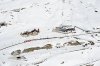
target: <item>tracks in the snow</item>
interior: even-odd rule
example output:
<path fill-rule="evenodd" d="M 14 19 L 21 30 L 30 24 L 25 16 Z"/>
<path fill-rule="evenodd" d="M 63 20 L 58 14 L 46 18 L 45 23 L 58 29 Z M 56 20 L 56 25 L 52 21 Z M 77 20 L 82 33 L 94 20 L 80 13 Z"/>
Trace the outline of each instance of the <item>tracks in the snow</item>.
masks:
<path fill-rule="evenodd" d="M 89 62 L 87 62 L 76 66 L 86 66 L 91 65 L 92 66 L 93 63 L 100 61 L 100 59 L 95 59 L 97 60 L 93 60 Z"/>
<path fill-rule="evenodd" d="M 13 47 L 19 45 L 29 42 L 36 41 L 46 40 L 53 39 L 59 39 L 69 37 L 74 37 L 75 36 L 75 37 L 83 35 L 88 35 L 86 34 L 80 34 L 76 35 L 73 35 L 67 36 L 55 37 L 42 38 L 36 39 L 27 40 L 13 45 L 0 49 L 0 51 Z M 42 62 L 44 62 L 50 58 L 54 57 L 54 56 L 67 53 L 76 52 L 78 51 L 90 49 L 92 47 L 85 47 L 87 48 L 83 47 L 85 48 L 78 49 L 67 51 L 68 50 L 55 54 L 50 56 L 45 59 L 46 60 Z M 96 46 L 96 47 L 100 47 L 100 46 Z M 95 62 L 94 60 L 93 62 Z M 91 34 L 90 33 L 90 35 L 91 35 Z M 85 62 L 85 64 L 86 64 L 86 63 Z"/>
<path fill-rule="evenodd" d="M 79 34 L 77 35 L 71 35 L 67 36 L 69 35 L 66 36 L 54 37 L 40 38 L 34 39 L 26 40 L 22 42 L 20 42 L 16 44 L 8 46 L 4 48 L 0 49 L 0 51 L 13 47 L 19 45 L 29 42 L 35 41 L 44 40 L 55 39 L 60 38 L 58 39 L 69 37 L 79 36 L 84 35 L 88 35 L 86 34 Z M 88 34 L 89 34 L 89 33 L 88 32 Z"/>
<path fill-rule="evenodd" d="M 13 47 L 19 45 L 29 42 L 34 41 L 44 40 L 55 39 L 60 38 L 71 37 L 69 36 L 62 36 L 60 37 L 54 37 L 42 38 L 34 39 L 26 40 L 22 42 L 20 42 L 16 44 L 8 46 L 4 48 L 0 49 L 0 51 Z M 74 36 L 80 36 L 78 35 L 71 35 Z M 86 35 L 84 34 L 79 34 L 82 35 Z"/>
<path fill-rule="evenodd" d="M 39 62 L 41 62 L 42 63 L 55 56 L 67 53 L 75 52 L 84 50 L 91 49 L 91 47 L 86 47 L 88 48 L 83 48 L 74 50 L 68 51 L 63 52 L 52 55 L 50 57 L 46 58 Z M 46 38 L 34 39 L 30 40 L 32 41 L 45 40 L 51 39 L 62 38 L 68 37 L 70 36 L 65 36 L 63 37 L 54 37 Z M 97 59 L 90 62 L 87 62 L 82 64 L 83 66 L 86 65 L 94 63 L 98 61 L 100 61 L 100 59 Z M 17 44 L 4 48 L 6 49 L 10 47 L 18 45 L 19 44 Z M 100 45 L 96 45 L 98 46 L 94 46 L 96 47 L 100 47 Z M 21 44 L 26 43 L 24 42 L 22 43 L 18 43 Z M 77 35 L 72 35 L 75 36 L 79 36 Z M 35 62 L 34 65 L 36 64 Z M 81 35 L 82 35 L 82 34 L 81 33 Z M 79 64 L 79 66 L 80 66 L 80 65 Z"/>

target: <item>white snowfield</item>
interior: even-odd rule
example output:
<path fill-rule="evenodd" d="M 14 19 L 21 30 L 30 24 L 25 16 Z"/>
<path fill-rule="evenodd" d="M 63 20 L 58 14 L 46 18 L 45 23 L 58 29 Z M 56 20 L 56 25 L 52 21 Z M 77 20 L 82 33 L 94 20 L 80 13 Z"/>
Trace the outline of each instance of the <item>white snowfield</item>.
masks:
<path fill-rule="evenodd" d="M 0 66 L 100 66 L 100 6 L 100 0 L 0 0 Z M 61 28 L 63 33 L 55 31 L 53 31 L 56 27 L 63 26 L 68 26 L 69 25 L 75 27 L 71 29 L 67 29 L 70 31 L 68 32 L 66 31 L 64 27 Z M 33 36 L 32 30 L 34 31 L 38 30 L 36 29 L 39 29 L 39 33 Z M 74 33 L 74 29 L 75 28 L 75 31 Z M 22 35 L 27 34 L 24 36 Z"/>

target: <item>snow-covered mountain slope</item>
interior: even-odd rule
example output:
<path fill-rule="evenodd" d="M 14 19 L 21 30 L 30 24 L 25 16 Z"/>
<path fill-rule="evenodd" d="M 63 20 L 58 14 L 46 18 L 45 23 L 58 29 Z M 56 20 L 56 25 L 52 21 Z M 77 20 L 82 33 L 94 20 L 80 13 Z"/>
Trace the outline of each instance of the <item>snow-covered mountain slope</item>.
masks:
<path fill-rule="evenodd" d="M 0 66 L 48 66 L 46 65 L 51 66 L 100 66 L 100 50 L 100 24 L 100 7 L 99 9 L 100 3 L 99 5 L 100 1 L 98 0 L 0 0 Z"/>

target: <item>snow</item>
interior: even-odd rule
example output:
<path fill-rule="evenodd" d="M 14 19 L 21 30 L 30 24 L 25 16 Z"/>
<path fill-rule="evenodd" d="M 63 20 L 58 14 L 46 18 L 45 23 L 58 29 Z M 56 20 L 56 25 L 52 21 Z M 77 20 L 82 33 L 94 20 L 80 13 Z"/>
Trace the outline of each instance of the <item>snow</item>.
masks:
<path fill-rule="evenodd" d="M 86 66 L 86 64 L 88 64 L 96 66 L 100 66 L 100 52 L 99 54 L 100 48 L 100 42 L 99 29 L 97 31 L 96 29 L 94 30 L 93 28 L 100 28 L 99 25 L 100 27 L 100 7 L 99 9 L 100 3 L 99 5 L 100 1 L 98 0 L 64 0 L 0 0 L 0 23 L 4 22 L 10 25 L 5 26 L 0 26 L 0 66 L 45 66 Z M 25 53 L 21 53 L 19 56 L 25 57 L 25 59 L 19 59 L 21 60 L 16 59 L 15 60 L 16 56 L 11 55 L 11 52 L 18 50 L 24 51 L 23 50 L 25 49 L 34 47 L 42 47 L 46 45 L 47 44 L 51 44 L 53 48 L 49 49 L 43 49 L 35 50 L 31 52 Z M 70 33 L 66 34 L 55 32 L 52 30 L 61 25 L 70 25 L 75 27 L 75 29 L 76 33 Z M 30 31 L 34 29 L 39 29 L 40 31 L 40 33 L 38 35 L 34 36 L 22 37 L 20 34 L 26 31 Z M 78 41 L 83 43 L 83 44 L 79 45 L 69 46 L 71 45 L 65 45 L 64 47 L 64 43 L 67 43 L 71 41 Z M 88 43 L 88 41 L 92 41 L 96 44 L 92 45 L 90 45 L 90 44 L 84 47 L 83 45 Z M 91 32 L 86 32 L 87 30 Z M 59 46 L 59 48 L 56 47 Z"/>

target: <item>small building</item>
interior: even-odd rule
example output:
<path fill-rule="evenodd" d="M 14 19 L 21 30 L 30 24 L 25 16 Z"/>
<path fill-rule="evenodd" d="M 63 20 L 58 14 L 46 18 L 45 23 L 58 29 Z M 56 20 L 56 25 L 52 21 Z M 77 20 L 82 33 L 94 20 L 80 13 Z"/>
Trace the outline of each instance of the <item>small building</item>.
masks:
<path fill-rule="evenodd" d="M 75 31 L 75 26 L 69 25 L 59 25 L 61 26 L 57 27 L 53 30 L 54 32 L 65 33 L 74 33 Z"/>

